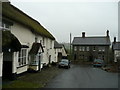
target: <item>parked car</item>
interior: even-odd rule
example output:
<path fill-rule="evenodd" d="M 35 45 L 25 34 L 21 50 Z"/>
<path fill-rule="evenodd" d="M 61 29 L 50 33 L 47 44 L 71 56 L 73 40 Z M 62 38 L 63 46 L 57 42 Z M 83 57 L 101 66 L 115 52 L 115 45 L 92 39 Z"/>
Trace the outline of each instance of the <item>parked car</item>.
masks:
<path fill-rule="evenodd" d="M 70 61 L 67 59 L 63 59 L 58 63 L 58 67 L 61 68 L 61 67 L 66 68 L 70 68 Z"/>
<path fill-rule="evenodd" d="M 105 66 L 105 64 L 104 60 L 100 59 L 94 59 L 93 64 L 94 67 L 100 67 Z"/>

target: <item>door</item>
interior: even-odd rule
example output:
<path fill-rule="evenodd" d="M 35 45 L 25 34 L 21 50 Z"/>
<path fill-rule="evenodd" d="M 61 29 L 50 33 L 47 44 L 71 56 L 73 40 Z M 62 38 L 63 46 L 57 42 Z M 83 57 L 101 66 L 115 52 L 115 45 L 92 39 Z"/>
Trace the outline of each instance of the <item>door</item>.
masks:
<path fill-rule="evenodd" d="M 51 55 L 49 55 L 49 65 L 51 62 Z"/>
<path fill-rule="evenodd" d="M 13 57 L 13 53 L 8 52 L 4 52 L 3 55 L 3 79 L 12 79 L 12 65 Z"/>

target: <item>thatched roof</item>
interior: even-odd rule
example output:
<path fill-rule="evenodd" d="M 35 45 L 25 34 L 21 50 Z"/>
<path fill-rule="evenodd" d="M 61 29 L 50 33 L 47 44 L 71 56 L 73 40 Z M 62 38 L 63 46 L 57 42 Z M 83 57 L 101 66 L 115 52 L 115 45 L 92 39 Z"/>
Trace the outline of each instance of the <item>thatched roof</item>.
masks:
<path fill-rule="evenodd" d="M 17 51 L 20 51 L 22 46 L 17 38 L 9 31 L 2 31 L 2 51 L 4 52 L 8 52 L 10 48 L 11 52 Z"/>
<path fill-rule="evenodd" d="M 32 18 L 30 17 L 26 14 L 14 6 L 12 5 L 8 2 L 3 2 L 2 5 L 2 15 L 4 18 L 8 18 L 8 19 L 19 23 L 29 28 L 30 28 L 31 31 L 45 37 L 51 38 L 51 39 L 55 40 L 55 39 L 52 34 L 47 31 L 41 24 Z"/>
<path fill-rule="evenodd" d="M 35 56 L 38 52 L 41 47 L 42 52 L 44 52 L 43 48 L 41 44 L 42 43 L 33 43 L 32 47 L 29 53 L 30 54 L 34 54 Z"/>

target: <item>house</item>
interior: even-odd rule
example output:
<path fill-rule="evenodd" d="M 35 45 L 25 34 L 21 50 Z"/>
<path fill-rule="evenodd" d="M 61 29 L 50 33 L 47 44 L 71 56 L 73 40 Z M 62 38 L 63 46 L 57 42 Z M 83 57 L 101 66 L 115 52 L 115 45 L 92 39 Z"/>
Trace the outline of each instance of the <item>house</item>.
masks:
<path fill-rule="evenodd" d="M 43 64 L 47 64 L 51 62 L 54 58 L 54 52 L 53 54 L 54 48 L 54 43 L 55 39 L 52 34 L 47 31 L 40 23 L 29 16 L 14 6 L 9 2 L 6 2 L 2 3 L 2 35 L 2 42 L 3 40 L 2 47 L 2 53 L 0 59 L 1 59 L 0 66 L 3 67 L 1 73 L 3 74 L 1 76 L 6 78 L 7 77 L 13 78 L 17 75 L 27 71 L 28 69 L 41 70 L 42 67 L 43 69 Z"/>
<path fill-rule="evenodd" d="M 109 55 L 108 57 L 109 53 L 109 48 L 111 43 L 110 42 L 109 32 L 107 29 L 106 36 L 97 36 L 89 37 L 85 36 L 85 32 L 82 32 L 82 37 L 74 37 L 72 44 L 73 48 L 73 58 L 74 60 L 83 61 L 92 61 L 96 58 L 99 58 L 105 61 L 106 62 L 110 61 L 109 60 Z"/>
<path fill-rule="evenodd" d="M 120 42 L 116 42 L 116 37 L 114 37 L 114 42 L 112 44 L 112 48 L 114 60 L 114 62 L 118 62 L 118 59 L 120 59 Z"/>
<path fill-rule="evenodd" d="M 64 45 L 60 44 L 56 41 L 55 41 L 54 45 L 55 55 L 54 59 L 55 61 L 53 62 L 59 62 L 62 58 L 63 57 L 67 57 L 67 53 L 65 48 Z"/>

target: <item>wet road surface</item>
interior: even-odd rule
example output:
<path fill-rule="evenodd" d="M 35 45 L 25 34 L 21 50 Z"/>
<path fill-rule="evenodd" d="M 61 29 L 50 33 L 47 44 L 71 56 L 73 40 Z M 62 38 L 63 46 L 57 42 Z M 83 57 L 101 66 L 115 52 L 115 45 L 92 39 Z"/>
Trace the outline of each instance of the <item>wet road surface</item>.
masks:
<path fill-rule="evenodd" d="M 60 74 L 54 78 L 47 84 L 45 88 L 118 88 L 118 73 L 112 73 L 104 71 L 100 68 L 95 68 L 91 66 L 87 66 L 75 65 L 71 65 L 71 68 L 69 69 L 64 69 L 64 71 Z"/>

